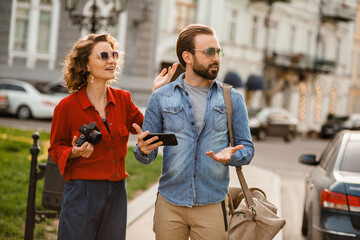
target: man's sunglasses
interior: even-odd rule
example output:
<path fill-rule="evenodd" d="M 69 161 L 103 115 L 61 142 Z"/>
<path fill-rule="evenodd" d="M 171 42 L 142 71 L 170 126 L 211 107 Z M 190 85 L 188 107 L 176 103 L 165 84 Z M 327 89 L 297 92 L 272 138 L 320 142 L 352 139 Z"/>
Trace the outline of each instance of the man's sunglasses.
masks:
<path fill-rule="evenodd" d="M 113 51 L 109 53 L 107 52 L 99 52 L 98 55 L 100 59 L 106 62 L 109 61 L 111 55 L 111 57 L 115 60 L 113 61 L 118 61 L 119 59 L 119 53 L 117 51 Z"/>
<path fill-rule="evenodd" d="M 213 57 L 217 53 L 220 58 L 223 58 L 224 56 L 224 54 L 223 49 L 219 48 L 209 47 L 208 48 L 202 49 L 192 49 L 195 51 L 200 51 L 204 52 L 206 56 Z"/>

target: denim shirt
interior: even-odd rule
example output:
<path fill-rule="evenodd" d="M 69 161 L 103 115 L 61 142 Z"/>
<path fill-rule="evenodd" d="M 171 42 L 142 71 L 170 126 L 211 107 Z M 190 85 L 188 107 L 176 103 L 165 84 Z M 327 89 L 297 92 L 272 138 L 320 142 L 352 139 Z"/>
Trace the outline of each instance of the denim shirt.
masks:
<path fill-rule="evenodd" d="M 226 110 L 221 84 L 217 81 L 213 81 L 208 94 L 204 120 L 200 134 L 198 132 L 190 98 L 184 87 L 183 74 L 175 81 L 155 91 L 150 98 L 147 105 L 142 130 L 152 133 L 174 133 L 179 144 L 175 146 L 165 146 L 163 150 L 163 158 L 162 171 L 159 183 L 159 193 L 171 204 L 189 207 L 199 205 L 212 204 L 220 202 L 225 198 L 228 192 L 229 176 L 229 165 L 234 166 L 249 164 L 254 154 L 254 148 L 248 123 L 247 111 L 243 97 L 237 90 L 231 89 L 232 106 L 233 110 L 232 120 L 235 145 L 244 144 L 244 148 L 235 152 L 230 161 L 226 164 L 219 163 L 205 154 L 211 150 L 216 154 L 230 145 L 229 141 Z M 140 153 L 137 145 L 134 150 L 135 159 L 144 164 L 149 164 L 157 158 L 158 148 L 146 156 Z"/>

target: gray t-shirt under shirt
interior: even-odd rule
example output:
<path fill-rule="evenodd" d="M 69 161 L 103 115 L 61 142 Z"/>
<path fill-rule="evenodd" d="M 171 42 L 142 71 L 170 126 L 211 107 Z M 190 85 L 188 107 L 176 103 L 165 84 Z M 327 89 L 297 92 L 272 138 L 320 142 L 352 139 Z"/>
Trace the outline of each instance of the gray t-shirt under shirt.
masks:
<path fill-rule="evenodd" d="M 196 121 L 196 125 L 199 133 L 201 129 L 203 124 L 206 107 L 206 103 L 207 97 L 210 87 L 211 86 L 203 87 L 195 87 L 188 84 L 187 85 L 184 81 L 185 90 L 188 92 L 193 108 Z"/>

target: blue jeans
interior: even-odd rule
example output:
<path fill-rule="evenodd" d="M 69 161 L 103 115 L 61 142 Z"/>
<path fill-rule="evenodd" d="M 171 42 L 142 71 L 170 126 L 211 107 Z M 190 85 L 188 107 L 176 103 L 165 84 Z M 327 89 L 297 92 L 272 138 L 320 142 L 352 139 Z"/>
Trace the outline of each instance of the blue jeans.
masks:
<path fill-rule="evenodd" d="M 127 197 L 125 180 L 114 182 L 103 180 L 69 180 L 64 187 L 62 203 L 62 207 L 58 231 L 58 240 L 99 240 L 103 239 L 110 240 L 125 240 L 126 236 L 127 214 Z"/>

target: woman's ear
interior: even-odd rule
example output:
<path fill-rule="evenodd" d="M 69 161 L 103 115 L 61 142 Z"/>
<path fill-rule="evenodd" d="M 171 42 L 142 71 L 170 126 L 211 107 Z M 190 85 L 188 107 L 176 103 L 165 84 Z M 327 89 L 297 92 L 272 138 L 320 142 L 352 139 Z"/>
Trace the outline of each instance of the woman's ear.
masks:
<path fill-rule="evenodd" d="M 193 56 L 190 52 L 186 51 L 183 51 L 182 56 L 183 60 L 188 64 L 191 64 L 193 60 Z"/>

